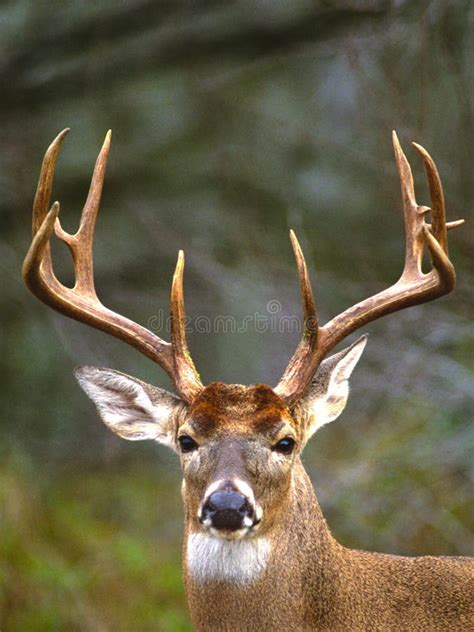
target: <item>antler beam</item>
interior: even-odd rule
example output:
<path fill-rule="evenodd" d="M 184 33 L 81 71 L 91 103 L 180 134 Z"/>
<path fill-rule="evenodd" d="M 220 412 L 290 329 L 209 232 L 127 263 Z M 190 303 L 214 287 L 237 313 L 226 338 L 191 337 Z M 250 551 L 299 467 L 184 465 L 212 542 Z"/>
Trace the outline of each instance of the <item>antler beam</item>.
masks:
<path fill-rule="evenodd" d="M 389 288 L 352 306 L 320 328 L 315 320 L 311 329 L 309 320 L 316 312 L 303 254 L 292 230 L 290 234 L 297 264 L 301 287 L 305 321 L 303 337 L 275 390 L 291 404 L 301 396 L 312 379 L 318 366 L 331 349 L 346 337 L 364 325 L 385 315 L 408 307 L 430 301 L 452 291 L 455 286 L 455 273 L 453 265 L 448 256 L 447 231 L 460 225 L 465 221 L 446 222 L 444 195 L 439 175 L 434 161 L 423 147 L 415 143 L 412 144 L 423 160 L 427 176 L 432 207 L 419 206 L 416 201 L 412 171 L 395 132 L 393 132 L 393 143 L 396 161 L 400 177 L 406 236 L 406 249 L 404 269 L 398 282 Z M 425 247 L 429 253 L 433 269 L 424 274 L 421 267 Z M 425 222 L 425 215 L 431 211 L 432 225 Z"/>

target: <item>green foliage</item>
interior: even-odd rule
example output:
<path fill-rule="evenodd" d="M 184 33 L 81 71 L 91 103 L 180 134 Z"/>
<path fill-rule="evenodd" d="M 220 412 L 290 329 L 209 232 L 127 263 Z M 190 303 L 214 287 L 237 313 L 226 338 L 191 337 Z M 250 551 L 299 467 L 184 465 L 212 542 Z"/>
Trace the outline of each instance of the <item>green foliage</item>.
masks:
<path fill-rule="evenodd" d="M 30 460 L 16 456 L 3 464 L 0 471 L 0 503 L 3 509 L 0 527 L 0 604 L 2 630 L 44 632 L 52 630 L 84 632 L 102 630 L 128 631 L 134 629 L 170 632 L 191 630 L 186 614 L 180 568 L 180 526 L 174 522 L 177 512 L 179 482 L 173 477 L 161 476 L 157 470 L 145 465 L 138 471 L 134 465 L 123 463 L 112 468 L 85 471 L 81 468 L 56 469 L 54 476 L 45 477 Z"/>

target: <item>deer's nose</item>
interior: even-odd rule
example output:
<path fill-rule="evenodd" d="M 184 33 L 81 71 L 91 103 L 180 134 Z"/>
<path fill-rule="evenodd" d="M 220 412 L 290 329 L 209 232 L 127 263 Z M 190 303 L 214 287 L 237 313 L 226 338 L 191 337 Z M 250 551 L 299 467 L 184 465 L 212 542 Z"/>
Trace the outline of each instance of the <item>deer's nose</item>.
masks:
<path fill-rule="evenodd" d="M 204 504 L 202 510 L 202 522 L 209 520 L 212 527 L 217 529 L 232 530 L 237 530 L 249 525 L 253 517 L 253 511 L 246 497 L 240 493 L 235 491 L 216 491 L 210 495 Z"/>

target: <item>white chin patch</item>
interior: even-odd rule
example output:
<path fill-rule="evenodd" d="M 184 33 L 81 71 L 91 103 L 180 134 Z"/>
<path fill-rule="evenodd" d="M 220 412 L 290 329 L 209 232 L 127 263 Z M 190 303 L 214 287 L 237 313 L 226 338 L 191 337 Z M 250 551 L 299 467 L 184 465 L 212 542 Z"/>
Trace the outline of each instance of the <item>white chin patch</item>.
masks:
<path fill-rule="evenodd" d="M 247 584 L 255 581 L 266 568 L 271 549 L 269 539 L 259 537 L 235 540 L 228 540 L 205 533 L 195 533 L 188 536 L 187 549 L 187 564 L 189 573 L 193 579 L 199 582 L 208 582 L 217 581 L 241 584 Z"/>

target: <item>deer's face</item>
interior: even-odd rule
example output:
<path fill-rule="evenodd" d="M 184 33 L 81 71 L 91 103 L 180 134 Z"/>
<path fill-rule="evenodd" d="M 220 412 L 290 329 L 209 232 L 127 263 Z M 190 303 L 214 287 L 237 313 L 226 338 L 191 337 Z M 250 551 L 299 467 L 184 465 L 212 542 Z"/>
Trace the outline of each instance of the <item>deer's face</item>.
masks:
<path fill-rule="evenodd" d="M 344 407 L 348 396 L 348 379 L 363 350 L 366 340 L 362 338 L 348 348 L 324 361 L 306 392 L 290 410 L 283 399 L 266 385 L 241 386 L 213 383 L 204 388 L 190 405 L 167 392 L 115 371 L 85 367 L 77 371 L 76 375 L 82 387 L 94 402 L 103 421 L 115 433 L 129 440 L 154 439 L 169 446 L 179 454 L 184 478 L 182 490 L 187 522 L 192 531 L 232 540 L 266 533 L 286 509 L 293 483 L 293 467 L 308 438 L 321 426 L 337 418 Z"/>
<path fill-rule="evenodd" d="M 292 478 L 292 466 L 302 444 L 298 428 L 285 403 L 269 386 L 245 386 L 214 383 L 206 387 L 190 408 L 187 418 L 177 429 L 177 445 L 180 455 L 183 473 L 183 498 L 188 518 L 194 530 L 204 530 L 227 539 L 236 539 L 264 531 L 270 526 L 290 489 Z"/>

